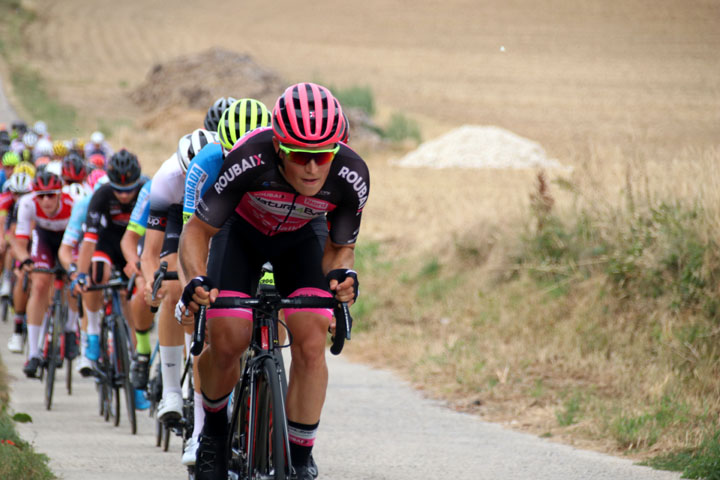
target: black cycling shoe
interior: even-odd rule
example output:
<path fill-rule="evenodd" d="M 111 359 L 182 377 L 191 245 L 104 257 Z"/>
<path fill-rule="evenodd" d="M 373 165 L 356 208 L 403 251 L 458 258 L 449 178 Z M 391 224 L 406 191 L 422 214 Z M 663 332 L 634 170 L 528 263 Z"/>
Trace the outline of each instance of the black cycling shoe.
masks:
<path fill-rule="evenodd" d="M 307 466 L 308 470 L 313 477 L 313 478 L 317 478 L 319 474 L 319 471 L 317 466 L 311 453 L 309 456 Z"/>
<path fill-rule="evenodd" d="M 37 378 L 37 371 L 41 364 L 42 359 L 38 357 L 32 357 L 24 364 L 23 371 L 28 378 Z"/>
<path fill-rule="evenodd" d="M 228 468 L 226 455 L 227 437 L 223 436 L 213 437 L 201 434 L 199 440 L 195 466 L 195 480 L 227 480 L 228 476 Z"/>
<path fill-rule="evenodd" d="M 77 336 L 75 332 L 65 332 L 65 358 L 72 360 L 76 358 L 79 354 L 79 346 L 77 340 Z"/>
<path fill-rule="evenodd" d="M 306 465 L 302 465 L 298 466 L 293 465 L 293 470 L 291 478 L 294 480 L 313 480 L 317 478 L 319 473 L 318 468 L 311 453 L 307 461 Z"/>
<path fill-rule="evenodd" d="M 301 466 L 293 466 L 293 471 L 291 477 L 292 480 L 314 480 L 315 478 L 311 472 L 309 467 L 306 465 Z"/>
<path fill-rule="evenodd" d="M 149 365 L 150 355 L 144 354 L 138 354 L 136 359 L 134 361 L 131 370 L 131 379 L 134 388 L 138 390 L 146 390 L 149 376 Z"/>

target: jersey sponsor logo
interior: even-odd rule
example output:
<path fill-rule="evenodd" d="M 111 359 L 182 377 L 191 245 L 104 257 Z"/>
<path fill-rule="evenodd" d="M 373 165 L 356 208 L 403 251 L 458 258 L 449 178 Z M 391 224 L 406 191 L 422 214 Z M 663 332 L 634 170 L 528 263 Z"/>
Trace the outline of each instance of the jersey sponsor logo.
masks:
<path fill-rule="evenodd" d="M 147 224 L 148 228 L 165 228 L 167 224 L 167 217 L 148 216 Z"/>
<path fill-rule="evenodd" d="M 261 157 L 262 153 L 257 155 L 254 155 L 248 159 L 243 158 L 240 162 L 232 164 L 222 175 L 220 175 L 214 185 L 215 191 L 219 194 L 237 177 L 248 170 L 264 163 Z"/>
<path fill-rule="evenodd" d="M 349 182 L 357 193 L 359 198 L 358 210 L 362 209 L 368 198 L 368 188 L 367 183 L 363 177 L 355 171 L 343 166 L 337 175 Z"/>
<path fill-rule="evenodd" d="M 186 182 L 184 206 L 190 209 L 194 209 L 196 201 L 199 196 L 203 186 L 208 178 L 208 174 L 200 166 L 195 166 L 190 170 L 188 172 Z"/>

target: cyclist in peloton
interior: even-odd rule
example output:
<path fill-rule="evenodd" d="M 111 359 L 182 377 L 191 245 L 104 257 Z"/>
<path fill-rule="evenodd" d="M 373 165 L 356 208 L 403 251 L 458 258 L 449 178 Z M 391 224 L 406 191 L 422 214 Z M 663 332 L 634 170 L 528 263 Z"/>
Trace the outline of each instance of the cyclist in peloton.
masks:
<path fill-rule="evenodd" d="M 26 195 L 32 191 L 32 178 L 24 173 L 14 173 L 8 181 L 8 191 L 0 196 L 0 226 L 2 233 L 0 240 L 3 244 L 2 249 L 4 256 L 4 268 L 2 284 L 0 290 L 0 296 L 13 296 L 13 300 L 15 300 L 11 287 L 12 268 L 15 262 L 13 252 L 14 235 L 17 218 L 17 202 L 22 195 Z M 15 301 L 13 303 L 15 313 L 14 326 L 14 331 L 8 342 L 8 349 L 14 353 L 22 353 L 24 347 L 23 338 L 23 331 L 25 316 L 26 297 L 22 296 L 25 302 Z"/>
<path fill-rule="evenodd" d="M 159 313 L 158 328 L 162 378 L 162 398 L 158 404 L 157 417 L 163 423 L 176 422 L 182 418 L 183 399 L 181 382 L 185 342 L 185 334 L 182 326 L 177 323 L 174 316 L 174 308 L 181 295 L 182 287 L 178 282 L 164 282 L 157 294 L 157 298 L 153 301 L 152 296 L 154 273 L 158 270 L 161 259 L 167 262 L 169 271 L 177 271 L 177 252 L 180 233 L 182 229 L 182 204 L 186 169 L 190 159 L 205 146 L 216 141 L 216 133 L 201 129 L 197 129 L 190 134 L 183 136 L 178 143 L 177 151 L 163 163 L 153 177 L 150 195 L 150 210 L 141 261 L 143 274 L 145 281 L 145 302 L 156 307 L 162 305 Z"/>
<path fill-rule="evenodd" d="M 369 174 L 365 161 L 341 142 L 345 120 L 339 103 L 327 88 L 310 83 L 292 85 L 277 99 L 272 116 L 272 128 L 257 129 L 241 139 L 228 156 L 216 181 L 198 203 L 196 211 L 186 225 L 181 238 L 180 259 L 186 278 L 192 279 L 183 290 L 184 311 L 196 312 L 199 304 L 207 305 L 219 296 L 249 296 L 251 282 L 259 276 L 261 267 L 267 260 L 273 264 L 276 287 L 281 295 L 291 297 L 305 295 L 328 297 L 333 294 L 340 301 L 353 302 L 357 294 L 357 276 L 353 270 L 354 246 L 359 230 L 362 211 L 369 195 Z M 240 375 L 240 358 L 249 343 L 251 314 L 248 310 L 210 310 L 208 314 L 209 345 L 199 359 L 202 392 L 206 417 L 197 455 L 196 479 L 227 479 L 226 443 L 228 432 L 227 407 L 230 394 Z M 293 335 L 292 356 L 287 397 L 290 450 L 295 478 L 305 480 L 315 478 L 318 472 L 311 457 L 326 391 L 328 374 L 325 359 L 325 342 L 332 315 L 330 310 L 286 310 L 286 321 Z M 231 226 L 218 283 L 206 275 L 208 241 L 229 221 Z M 328 241 L 323 243 L 323 233 L 310 220 L 326 215 L 330 225 Z M 210 250 L 217 247 L 214 239 Z"/>
<path fill-rule="evenodd" d="M 140 190 L 147 179 L 141 175 L 140 165 L 135 155 L 123 149 L 112 155 L 108 164 L 107 174 L 109 182 L 96 190 L 91 197 L 86 218 L 86 230 L 78 254 L 78 271 L 73 274 L 73 288 L 76 294 L 82 294 L 88 325 L 88 343 L 85 354 L 90 361 L 97 361 L 100 352 L 99 342 L 100 324 L 102 317 L 103 296 L 102 291 L 86 291 L 90 280 L 94 284 L 108 283 L 113 265 L 122 272 L 126 263 L 120 247 L 120 243 Z M 149 406 L 142 391 L 136 390 L 136 402 L 138 409 Z M 127 315 L 128 320 L 132 320 L 131 316 Z"/>
<path fill-rule="evenodd" d="M 144 298 L 145 283 L 140 266 L 140 251 L 143 247 L 150 207 L 150 196 L 151 182 L 149 179 L 140 190 L 127 227 L 120 242 L 121 250 L 126 261 L 124 272 L 127 277 L 135 276 L 135 290 L 129 302 L 129 306 L 135 329 L 136 348 L 131 368 L 131 379 L 135 390 L 145 391 L 147 387 L 148 375 L 148 364 L 151 351 L 150 331 L 154 321 L 154 316 Z"/>
<path fill-rule="evenodd" d="M 101 154 L 106 159 L 111 157 L 113 153 L 113 149 L 105 139 L 104 133 L 96 131 L 91 134 L 90 141 L 84 145 L 84 157 L 88 159 L 95 154 Z"/>
<path fill-rule="evenodd" d="M 64 233 L 58 253 L 58 259 L 71 278 L 74 278 L 74 274 L 77 270 L 77 258 L 79 246 L 83 236 L 83 230 L 86 218 L 88 206 L 91 198 L 91 192 L 108 181 L 107 176 L 103 170 L 96 170 L 87 177 L 87 184 L 91 191 L 82 198 L 75 199 L 70 219 Z M 81 355 L 76 367 L 76 371 L 85 377 L 90 376 L 92 372 L 93 364 L 85 355 L 88 341 L 86 316 L 82 316 L 80 324 L 80 336 Z M 76 301 L 70 301 L 69 306 L 71 311 L 76 308 Z"/>
<path fill-rule="evenodd" d="M 247 133 L 258 128 L 270 126 L 270 113 L 263 103 L 254 99 L 244 98 L 235 101 L 223 112 L 218 123 L 217 131 L 220 142 L 206 145 L 192 160 L 189 164 L 185 178 L 183 209 L 183 223 L 187 222 L 195 210 L 196 202 L 215 181 L 225 158 L 236 142 Z M 204 422 L 205 415 L 203 410 L 199 375 L 197 375 L 198 363 L 194 360 L 193 367 L 195 375 L 194 414 L 194 425 L 192 437 L 187 443 L 182 459 L 183 465 L 195 465 L 199 438 Z M 222 263 L 222 255 L 213 255 L 210 262 L 218 269 Z M 224 230 L 214 237 L 216 242 L 222 242 L 228 231 Z M 209 265 L 209 272 L 214 271 L 213 267 Z"/>
<path fill-rule="evenodd" d="M 49 291 L 52 285 L 52 274 L 31 271 L 34 267 L 48 269 L 54 268 L 63 233 L 70 217 L 73 201 L 69 195 L 62 193 L 62 180 L 52 172 L 44 171 L 37 175 L 33 183 L 33 195 L 26 195 L 19 200 L 18 219 L 15 233 L 14 254 L 22 269 L 30 274 L 30 290 L 27 307 L 28 353 L 28 359 L 23 372 L 29 377 L 35 377 L 41 362 L 41 354 L 38 350 L 38 342 L 43 318 L 48 309 L 50 301 Z M 68 345 L 75 342 L 75 326 L 68 324 L 66 328 L 66 341 Z M 28 253 L 31 233 L 32 235 L 32 251 Z"/>

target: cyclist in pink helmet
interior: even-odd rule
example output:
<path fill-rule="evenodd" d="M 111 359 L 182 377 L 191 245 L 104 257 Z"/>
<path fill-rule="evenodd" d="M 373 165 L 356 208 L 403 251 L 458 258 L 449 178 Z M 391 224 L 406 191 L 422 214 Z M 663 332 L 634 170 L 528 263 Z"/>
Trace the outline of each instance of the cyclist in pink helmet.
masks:
<path fill-rule="evenodd" d="M 291 85 L 277 100 L 272 115 L 272 127 L 258 128 L 242 137 L 226 157 L 216 181 L 202 197 L 181 235 L 179 256 L 186 278 L 192 279 L 185 287 L 182 299 L 185 314 L 222 296 L 248 296 L 263 264 L 268 261 L 273 265 L 276 288 L 284 297 L 305 296 L 333 297 L 352 304 L 357 295 L 357 275 L 353 270 L 354 252 L 363 210 L 369 195 L 369 171 L 363 159 L 343 142 L 346 132 L 346 121 L 339 103 L 327 88 L 313 83 Z M 196 480 L 227 479 L 226 445 L 228 432 L 227 407 L 230 394 L 240 375 L 240 358 L 249 341 L 251 314 L 246 310 L 226 310 L 209 308 L 207 316 L 210 342 L 198 360 L 205 417 L 195 468 Z M 307 310 L 285 310 L 287 324 L 293 337 L 291 348 L 292 362 L 286 403 L 293 474 L 297 480 L 311 480 L 319 475 L 312 454 L 326 392 L 328 375 L 325 353 L 327 331 L 332 322 L 332 312 L 323 309 Z"/>

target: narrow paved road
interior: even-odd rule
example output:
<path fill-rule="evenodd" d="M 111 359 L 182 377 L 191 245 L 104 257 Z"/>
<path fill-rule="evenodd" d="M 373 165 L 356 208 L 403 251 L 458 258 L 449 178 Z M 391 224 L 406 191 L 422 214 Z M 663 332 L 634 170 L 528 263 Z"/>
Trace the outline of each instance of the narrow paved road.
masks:
<path fill-rule="evenodd" d="M 461 479 L 547 480 L 604 479 L 670 480 L 679 478 L 678 474 L 656 471 L 634 465 L 630 461 L 557 444 L 529 435 L 506 430 L 498 425 L 484 422 L 475 417 L 451 411 L 439 403 L 426 399 L 393 374 L 359 365 L 328 354 L 331 379 L 315 452 L 320 469 L 320 480 L 407 480 L 444 478 Z M 98 415 L 97 398 L 93 381 L 75 376 L 73 396 L 68 396 L 64 388 L 64 371 L 60 372 L 52 411 L 45 410 L 41 382 L 24 378 L 22 371 L 23 357 L 8 351 L 6 345 L 13 328 L 11 322 L 0 325 L 0 353 L 11 377 L 12 409 L 32 415 L 33 423 L 18 426 L 20 434 L 50 457 L 52 470 L 65 480 L 182 479 L 186 474 L 180 463 L 180 441 L 173 437 L 169 453 L 155 447 L 154 422 L 145 414 L 139 414 L 138 435 L 131 436 L 125 418 L 117 428 L 107 423 Z M 7 122 L 15 118 L 0 91 L 0 122 Z"/>
<path fill-rule="evenodd" d="M 580 450 L 550 442 L 531 435 L 510 431 L 472 416 L 455 412 L 438 403 L 424 398 L 393 374 L 369 368 L 328 354 L 331 380 L 316 449 L 316 457 L 321 470 L 320 479 L 395 480 L 436 478 L 532 480 L 619 479 L 678 479 L 679 475 L 638 466 L 627 460 Z M 118 428 L 106 423 L 97 413 L 97 398 L 92 380 L 76 378 L 73 395 L 69 397 L 63 388 L 64 372 L 60 372 L 58 389 L 52 412 L 44 409 L 42 385 L 36 380 L 25 379 L 21 371 L 23 357 L 8 352 L 6 343 L 12 328 L 9 322 L 0 326 L 0 351 L 12 377 L 12 406 L 15 411 L 29 413 L 34 421 L 19 428 L 21 435 L 50 457 L 53 470 L 62 478 L 69 480 L 127 480 L 128 476 L 144 479 L 182 479 L 185 473 L 179 462 L 181 442 L 175 437 L 167 454 L 154 446 L 153 422 L 143 413 L 139 417 L 138 435 L 132 436 L 124 418 Z"/>

